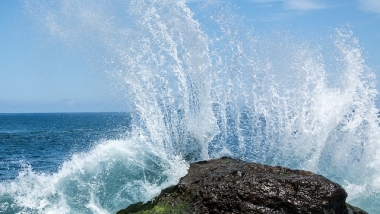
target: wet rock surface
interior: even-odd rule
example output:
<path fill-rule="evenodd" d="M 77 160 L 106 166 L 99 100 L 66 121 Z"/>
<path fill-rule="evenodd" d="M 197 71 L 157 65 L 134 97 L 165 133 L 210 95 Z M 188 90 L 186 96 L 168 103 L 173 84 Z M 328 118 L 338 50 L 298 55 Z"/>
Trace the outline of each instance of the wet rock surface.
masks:
<path fill-rule="evenodd" d="M 118 214 L 129 213 L 274 213 L 319 213 L 338 214 L 359 213 L 360 209 L 348 208 L 345 202 L 347 194 L 341 186 L 320 175 L 301 170 L 293 170 L 283 167 L 275 167 L 253 163 L 249 163 L 239 160 L 228 158 L 215 159 L 217 160 L 204 161 L 191 164 L 188 174 L 180 180 L 179 184 L 163 190 L 161 194 L 150 202 L 145 204 L 139 203 L 132 205 L 126 209 L 119 211 Z"/>

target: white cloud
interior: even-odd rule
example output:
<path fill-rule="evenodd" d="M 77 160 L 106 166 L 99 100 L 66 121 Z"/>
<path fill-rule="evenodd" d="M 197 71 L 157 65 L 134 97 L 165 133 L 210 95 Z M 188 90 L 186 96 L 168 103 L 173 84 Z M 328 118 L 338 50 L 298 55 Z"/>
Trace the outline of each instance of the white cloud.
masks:
<path fill-rule="evenodd" d="M 325 3 L 320 0 L 250 0 L 250 2 L 266 4 L 268 4 L 276 2 L 282 2 L 287 9 L 296 10 L 300 10 L 304 11 L 309 10 L 315 10 L 322 9 L 326 8 L 326 7 Z"/>
<path fill-rule="evenodd" d="M 380 0 L 358 0 L 359 3 L 361 8 L 362 9 L 369 12 L 380 13 Z"/>
<path fill-rule="evenodd" d="M 287 7 L 291 8 L 289 9 L 300 10 L 315 10 L 322 9 L 326 8 L 325 4 L 321 2 L 317 1 L 305 0 L 287 0 L 286 2 L 285 0 Z"/>
<path fill-rule="evenodd" d="M 260 3 L 264 3 L 277 2 L 281 2 L 284 0 L 250 0 L 250 2 Z"/>

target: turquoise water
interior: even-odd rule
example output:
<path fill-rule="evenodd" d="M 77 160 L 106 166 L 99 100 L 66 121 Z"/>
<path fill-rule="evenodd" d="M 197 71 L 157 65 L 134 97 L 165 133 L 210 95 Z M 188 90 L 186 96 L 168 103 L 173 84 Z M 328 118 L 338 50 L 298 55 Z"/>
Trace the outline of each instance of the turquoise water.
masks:
<path fill-rule="evenodd" d="M 80 128 L 69 128 L 74 122 L 65 123 L 60 114 L 43 119 L 46 115 L 38 115 L 38 125 L 26 124 L 26 128 L 19 122 L 2 132 L 2 147 L 6 152 L 0 187 L 0 213 L 113 213 L 136 201 L 147 201 L 159 193 L 161 189 L 177 183 L 186 174 L 190 162 L 228 156 L 261 163 L 307 170 L 321 174 L 342 185 L 349 194 L 348 201 L 372 213 L 379 213 L 380 187 L 380 133 L 374 72 L 365 62 L 359 42 L 350 29 L 337 29 L 320 44 L 300 40 L 295 36 L 278 33 L 263 36 L 254 32 L 244 20 L 238 18 L 227 8 L 213 3 L 190 8 L 184 0 L 157 1 L 153 0 L 100 2 L 63 0 L 52 3 L 47 1 L 27 1 L 27 7 L 39 23 L 55 38 L 61 39 L 72 51 L 85 49 L 90 59 L 101 63 L 115 79 L 115 84 L 125 88 L 125 98 L 131 109 L 128 116 L 124 114 L 78 114 L 88 119 L 78 120 Z M 12 138 L 12 132 L 26 134 L 25 141 Z M 0 115 L 7 118 L 20 115 Z M 62 126 L 53 125 L 57 119 Z M 31 115 L 22 115 L 23 120 Z"/>

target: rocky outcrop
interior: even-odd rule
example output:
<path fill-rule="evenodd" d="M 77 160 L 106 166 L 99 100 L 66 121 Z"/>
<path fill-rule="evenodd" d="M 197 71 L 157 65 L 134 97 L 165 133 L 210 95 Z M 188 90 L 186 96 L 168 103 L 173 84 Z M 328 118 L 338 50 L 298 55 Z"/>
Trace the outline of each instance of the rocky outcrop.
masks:
<path fill-rule="evenodd" d="M 270 213 L 274 214 L 279 213 L 308 213 L 337 214 L 360 213 L 352 208 L 347 208 L 345 201 L 347 194 L 341 186 L 319 175 L 307 171 L 297 170 L 293 170 L 283 167 L 275 167 L 259 164 L 246 162 L 229 158 L 220 159 L 200 162 L 191 164 L 188 174 L 180 180 L 179 184 L 162 191 L 161 195 L 146 204 L 138 203 L 118 212 L 118 214 L 131 213 L 251 213 Z"/>
<path fill-rule="evenodd" d="M 368 214 L 367 212 L 357 207 L 355 207 L 347 203 L 346 203 L 348 211 L 349 211 L 349 214 Z"/>

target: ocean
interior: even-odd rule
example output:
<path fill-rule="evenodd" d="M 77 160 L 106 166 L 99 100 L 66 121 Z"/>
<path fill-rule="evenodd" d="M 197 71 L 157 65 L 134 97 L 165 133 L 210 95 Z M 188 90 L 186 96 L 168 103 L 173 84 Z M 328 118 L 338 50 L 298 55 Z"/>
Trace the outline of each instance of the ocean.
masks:
<path fill-rule="evenodd" d="M 127 113 L 26 113 L 22 114 L 0 114 L 0 150 L 2 154 L 1 158 L 0 179 L 0 213 L 114 213 L 129 204 L 141 200 L 148 200 L 160 191 L 160 189 L 176 182 L 186 173 L 187 165 L 183 160 L 177 160 L 178 164 L 172 163 L 168 164 L 165 156 L 159 150 L 150 152 L 151 146 L 145 146 L 137 141 L 132 141 L 125 138 L 131 130 L 131 116 Z M 183 169 L 175 169 L 179 166 Z"/>
<path fill-rule="evenodd" d="M 125 88 L 125 98 L 130 108 L 128 113 L 0 114 L 0 146 L 1 150 L 0 183 L 0 213 L 114 213 L 132 203 L 150 200 L 164 188 L 175 184 L 185 175 L 191 162 L 228 156 L 254 162 L 307 170 L 320 174 L 342 185 L 348 193 L 348 202 L 371 213 L 380 213 L 380 134 L 375 73 L 366 63 L 358 40 L 349 28 L 338 28 L 321 43 L 303 41 L 287 33 L 257 34 L 246 21 L 234 15 L 233 9 L 212 2 L 190 7 L 185 0 L 160 1 L 156 0 L 106 1 L 95 2 L 88 0 L 79 1 L 69 0 L 49 2 L 48 1 L 28 1 L 27 7 L 39 23 L 44 25 L 51 35 L 65 43 L 73 51 L 79 48 L 96 64 L 101 62 L 107 73 L 112 74 L 117 86 Z"/>
<path fill-rule="evenodd" d="M 103 139 L 120 135 L 124 135 L 130 128 L 131 119 L 127 113 L 26 113 L 22 114 L 0 114 L 0 124 L 1 154 L 1 164 L 0 181 L 13 180 L 18 176 L 19 172 L 30 166 L 32 168 L 37 171 L 50 173 L 57 172 L 60 165 L 74 153 L 87 151 L 97 143 Z"/>

